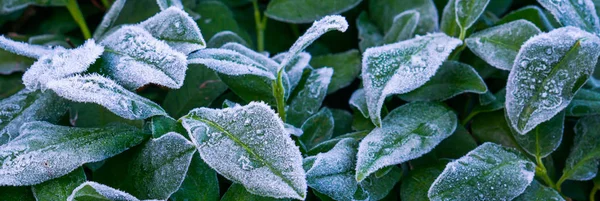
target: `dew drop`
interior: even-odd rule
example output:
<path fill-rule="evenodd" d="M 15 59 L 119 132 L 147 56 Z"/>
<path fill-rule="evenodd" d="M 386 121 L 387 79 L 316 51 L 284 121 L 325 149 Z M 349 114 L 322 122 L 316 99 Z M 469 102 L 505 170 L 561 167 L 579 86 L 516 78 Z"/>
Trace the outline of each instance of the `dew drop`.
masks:
<path fill-rule="evenodd" d="M 545 49 L 545 53 L 548 55 L 552 55 L 553 53 L 553 48 L 551 47 L 549 47 Z"/>
<path fill-rule="evenodd" d="M 445 51 L 445 49 L 444 45 L 440 44 L 439 43 L 435 49 L 437 52 L 441 53 Z"/>

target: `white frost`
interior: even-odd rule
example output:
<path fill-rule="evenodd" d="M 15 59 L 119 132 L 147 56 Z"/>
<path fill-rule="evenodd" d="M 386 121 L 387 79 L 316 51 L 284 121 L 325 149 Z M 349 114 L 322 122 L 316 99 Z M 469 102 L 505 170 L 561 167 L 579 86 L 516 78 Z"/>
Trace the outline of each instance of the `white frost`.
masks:
<path fill-rule="evenodd" d="M 0 35 L 0 49 L 2 49 L 15 54 L 32 58 L 40 58 L 41 56 L 51 54 L 54 50 L 51 48 L 43 46 L 37 45 L 28 44 L 28 43 L 14 41 L 9 39 L 4 36 Z M 56 47 L 56 49 L 64 49 L 61 47 Z"/>
<path fill-rule="evenodd" d="M 156 38 L 165 42 L 171 46 L 174 49 L 187 55 L 193 51 L 204 48 L 206 47 L 206 43 L 196 22 L 185 12 L 180 8 L 173 6 L 138 24 L 145 29 Z"/>

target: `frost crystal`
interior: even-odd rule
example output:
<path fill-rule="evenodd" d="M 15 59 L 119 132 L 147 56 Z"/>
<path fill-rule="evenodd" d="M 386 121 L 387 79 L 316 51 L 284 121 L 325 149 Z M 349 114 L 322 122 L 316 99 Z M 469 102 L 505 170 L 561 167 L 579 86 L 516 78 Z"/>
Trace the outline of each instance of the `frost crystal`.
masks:
<path fill-rule="evenodd" d="M 251 193 L 270 197 L 304 199 L 307 189 L 304 170 L 302 168 L 302 158 L 299 149 L 286 131 L 283 123 L 270 107 L 263 103 L 252 102 L 248 105 L 229 108 L 219 110 L 204 108 L 194 109 L 186 116 L 181 119 L 182 123 L 199 152 L 203 160 L 220 174 L 234 182 L 242 184 Z"/>
<path fill-rule="evenodd" d="M 436 72 L 439 67 L 452 51 L 452 50 L 463 42 L 459 40 L 448 36 L 442 33 L 425 35 L 413 39 L 397 43 L 368 49 L 364 52 L 362 64 L 362 78 L 371 119 L 375 125 L 381 126 L 381 109 L 385 99 L 389 95 L 407 93 L 425 84 Z"/>
<path fill-rule="evenodd" d="M 49 54 L 43 55 L 23 74 L 23 83 L 28 90 L 46 89 L 46 83 L 58 79 L 84 72 L 88 69 L 90 65 L 94 63 L 104 51 L 103 47 L 96 44 L 93 39 L 85 42 L 82 46 L 75 49 L 61 50 L 57 50 Z"/>
<path fill-rule="evenodd" d="M 173 6 L 140 23 L 140 26 L 144 28 L 156 38 L 165 42 L 171 46 L 174 49 L 187 55 L 193 51 L 206 47 L 206 43 L 196 22 L 185 12 L 180 8 Z"/>
<path fill-rule="evenodd" d="M 140 119 L 145 119 L 152 116 L 161 115 L 166 115 L 166 113 L 160 106 L 153 102 L 125 89 L 111 80 L 96 74 L 82 76 L 75 76 L 49 82 L 46 86 L 60 96 L 69 100 L 78 102 L 93 103 L 101 105 L 116 114 L 124 118 L 133 120 Z"/>
<path fill-rule="evenodd" d="M 114 200 L 119 201 L 138 201 L 140 200 L 129 194 L 119 190 L 110 187 L 105 185 L 90 181 L 89 181 L 82 184 L 76 188 L 68 198 L 67 201 L 77 201 L 80 196 L 84 198 L 92 197 L 100 199 Z"/>
<path fill-rule="evenodd" d="M 276 75 L 279 64 L 274 60 L 260 53 L 254 51 L 240 44 L 236 43 L 227 43 L 220 48 L 234 51 L 239 53 L 249 58 L 258 63 L 265 68 L 274 75 Z"/>
<path fill-rule="evenodd" d="M 548 33 L 538 35 L 525 42 L 516 58 L 508 79 L 507 85 L 506 106 L 507 116 L 510 121 L 510 125 L 519 133 L 524 134 L 528 132 L 540 123 L 547 121 L 568 106 L 574 95 L 585 82 L 594 70 L 600 51 L 600 39 L 596 36 L 573 27 L 567 27 L 554 30 Z"/>
<path fill-rule="evenodd" d="M 108 51 L 102 56 L 105 63 L 103 66 L 109 75 L 122 85 L 128 88 L 136 89 L 144 85 L 151 83 L 159 84 L 171 88 L 178 88 L 182 86 L 187 68 L 186 56 L 179 52 L 175 51 L 164 42 L 153 38 L 151 34 L 143 29 L 135 26 L 124 26 L 103 39 L 100 43 L 105 46 Z"/>
<path fill-rule="evenodd" d="M 39 58 L 45 55 L 51 54 L 54 50 L 50 48 L 44 46 L 28 44 L 28 43 L 14 41 L 7 38 L 1 35 L 0 36 L 0 49 L 2 49 L 15 54 L 32 58 Z M 64 49 L 61 47 L 56 47 L 56 49 Z"/>

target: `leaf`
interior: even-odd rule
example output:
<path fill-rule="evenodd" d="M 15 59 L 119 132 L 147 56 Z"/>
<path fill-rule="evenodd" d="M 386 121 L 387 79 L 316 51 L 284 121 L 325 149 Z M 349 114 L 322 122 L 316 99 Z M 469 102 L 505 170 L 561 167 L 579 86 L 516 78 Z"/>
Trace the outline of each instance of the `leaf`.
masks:
<path fill-rule="evenodd" d="M 349 105 L 357 110 L 366 118 L 370 117 L 369 116 L 368 105 L 366 101 L 365 90 L 361 88 L 353 92 L 353 93 L 350 98 L 349 103 Z"/>
<path fill-rule="evenodd" d="M 211 38 L 216 36 L 218 32 L 225 31 L 230 31 L 236 34 L 241 37 L 245 41 L 251 42 L 251 38 L 245 30 L 241 28 L 237 21 L 235 19 L 234 13 L 224 4 L 218 1 L 201 1 L 195 9 L 192 9 L 196 12 L 202 16 L 200 18 L 195 20 L 203 34 L 207 38 Z M 214 47 L 221 47 L 219 46 L 211 46 Z"/>
<path fill-rule="evenodd" d="M 101 44 L 105 46 L 106 52 L 102 57 L 102 68 L 108 75 L 126 88 L 136 89 L 147 84 L 153 83 L 172 88 L 178 88 L 182 86 L 187 67 L 186 56 L 183 54 L 172 49 L 167 43 L 152 37 L 151 33 L 137 26 L 124 26 L 102 39 Z"/>
<path fill-rule="evenodd" d="M 307 180 L 308 184 L 311 188 L 336 200 L 379 200 L 385 197 L 399 180 L 401 176 L 398 170 L 391 170 L 386 176 L 380 177 L 371 176 L 363 182 L 357 182 L 354 178 L 354 169 L 355 165 L 358 141 L 350 138 L 340 140 L 330 151 L 324 153 L 320 153 L 315 156 L 311 156 L 304 159 L 304 166 L 307 172 Z"/>
<path fill-rule="evenodd" d="M 465 156 L 448 164 L 444 170 L 432 185 L 428 192 L 428 196 L 432 201 L 443 200 L 467 200 L 475 198 L 482 200 L 511 200 L 521 194 L 532 181 L 535 173 L 535 165 L 522 155 L 515 150 L 503 147 L 499 145 L 491 143 L 484 143 L 474 150 L 470 152 Z"/>
<path fill-rule="evenodd" d="M 309 53 L 301 52 L 284 67 L 286 73 L 289 80 L 290 86 L 290 91 L 294 90 L 300 82 L 305 70 L 310 67 L 309 62 L 312 62 L 312 57 Z M 328 59 L 327 54 L 326 56 L 319 57 L 323 59 L 315 58 L 317 63 L 313 64 L 311 65 L 318 65 L 318 67 L 328 67 L 332 66 Z M 285 53 L 281 53 L 271 58 L 277 62 L 281 62 L 287 54 Z M 335 66 L 339 66 L 337 62 Z M 343 75 L 345 73 L 339 73 Z M 319 64 L 318 62 L 323 62 Z"/>
<path fill-rule="evenodd" d="M 393 23 L 390 29 L 384 36 L 384 43 L 387 44 L 393 43 L 409 39 L 413 37 L 415 33 L 420 17 L 420 13 L 416 10 L 407 10 L 395 16 Z"/>
<path fill-rule="evenodd" d="M 46 89 L 46 84 L 51 81 L 74 75 L 86 71 L 99 57 L 103 53 L 104 49 L 102 46 L 96 44 L 94 40 L 89 40 L 83 45 L 77 49 L 67 50 L 57 50 L 49 54 L 43 55 L 27 70 L 23 76 L 23 84 L 30 90 Z"/>
<path fill-rule="evenodd" d="M 351 113 L 346 110 L 342 109 L 329 109 L 331 110 L 334 121 L 333 137 L 339 136 L 348 133 L 352 132 L 351 124 L 352 124 L 353 117 Z"/>
<path fill-rule="evenodd" d="M 62 97 L 76 102 L 93 103 L 101 105 L 116 114 L 126 119 L 134 120 L 139 119 L 144 119 L 158 115 L 166 115 L 163 109 L 155 103 L 123 88 L 111 80 L 95 74 L 84 76 L 76 76 L 54 81 L 48 83 L 48 88 L 52 90 Z"/>
<path fill-rule="evenodd" d="M 171 7 L 175 7 L 181 9 L 183 9 L 183 5 L 181 1 L 182 0 L 157 0 L 157 4 L 159 5 L 160 9 L 164 11 L 165 10 Z"/>
<path fill-rule="evenodd" d="M 139 143 L 144 139 L 144 134 L 139 130 L 134 127 L 122 125 L 114 125 L 98 128 L 75 128 L 62 126 L 58 126 L 45 122 L 29 122 L 20 127 L 20 136 L 6 144 L 0 146 L 0 158 L 3 162 L 0 168 L 0 185 L 22 186 L 23 185 L 33 185 L 65 175 L 79 167 L 85 163 L 100 161 L 118 154 Z"/>
<path fill-rule="evenodd" d="M 456 22 L 460 28 L 462 32 L 466 32 L 479 18 L 482 15 L 490 1 L 491 0 L 455 0 L 455 8 Z"/>
<path fill-rule="evenodd" d="M 518 147 L 517 143 L 513 140 L 513 136 L 512 131 L 508 124 L 503 111 L 495 111 L 481 114 L 475 116 L 471 125 L 473 137 L 477 139 L 477 141 L 482 142 L 490 142 L 508 147 L 516 148 Z"/>
<path fill-rule="evenodd" d="M 33 186 L 32 190 L 37 201 L 47 201 L 66 200 L 73 190 L 79 186 L 82 183 L 86 181 L 86 176 L 83 168 L 79 168 L 74 171 L 62 177 L 47 181 L 43 183 Z"/>
<path fill-rule="evenodd" d="M 542 158 L 546 157 L 556 150 L 561 143 L 563 134 L 564 127 L 565 113 L 561 112 L 548 121 L 542 123 L 537 126 L 532 130 L 524 135 L 513 133 L 516 142 L 530 155 Z"/>
<path fill-rule="evenodd" d="M 448 1 L 444 7 L 442 14 L 440 25 L 440 30 L 444 33 L 452 37 L 459 37 L 460 35 L 460 28 L 458 25 L 458 23 L 456 11 L 456 0 L 448 0 Z"/>
<path fill-rule="evenodd" d="M 439 67 L 452 51 L 456 47 L 462 43 L 460 40 L 449 37 L 444 34 L 438 33 L 424 36 L 401 42 L 369 49 L 363 53 L 362 72 L 362 76 L 365 93 L 371 119 L 375 125 L 380 125 L 381 111 L 385 98 L 389 95 L 406 93 L 416 89 L 425 84 L 430 78 L 434 76 Z"/>
<path fill-rule="evenodd" d="M 13 53 L 0 49 L 0 75 L 7 75 L 18 72 L 23 72 L 28 68 L 34 63 L 34 60 L 31 58 L 23 56 L 13 54 Z"/>
<path fill-rule="evenodd" d="M 51 54 L 55 50 L 64 50 L 60 46 L 54 49 L 39 45 L 34 45 L 22 42 L 13 41 L 3 36 L 0 36 L 0 48 L 8 52 L 13 53 L 17 55 L 37 59 L 45 55 Z"/>
<path fill-rule="evenodd" d="M 121 12 L 125 6 L 127 0 L 115 0 L 110 7 L 106 13 L 96 29 L 93 34 L 93 38 L 97 40 L 101 39 L 106 32 L 107 32 L 109 28 L 113 26 L 116 20 L 118 19 Z"/>
<path fill-rule="evenodd" d="M 289 108 L 287 111 L 287 118 L 288 123 L 297 127 L 300 127 L 304 121 L 316 112 L 320 107 L 327 94 L 327 89 L 330 83 L 333 72 L 332 68 L 321 68 L 312 71 L 306 80 L 303 86 L 299 86 L 299 92 L 295 97 L 291 97 L 289 101 Z"/>
<path fill-rule="evenodd" d="M 298 24 L 301 23 L 309 23 L 320 19 L 328 15 L 339 14 L 349 10 L 358 5 L 363 0 L 274 0 L 269 2 L 265 15 L 271 18 L 279 21 Z"/>
<path fill-rule="evenodd" d="M 179 190 L 172 194 L 169 200 L 176 201 L 198 200 L 207 201 L 219 201 L 219 184 L 217 176 L 214 170 L 213 170 L 202 160 L 198 154 L 194 154 L 184 180 L 179 189 Z"/>
<path fill-rule="evenodd" d="M 455 130 L 453 134 L 448 137 L 441 142 L 435 147 L 434 152 L 437 158 L 443 159 L 444 158 L 452 159 L 456 159 L 461 157 L 465 155 L 470 151 L 476 148 L 478 144 L 477 143 L 474 138 L 464 126 L 458 125 Z"/>
<path fill-rule="evenodd" d="M 140 200 L 127 193 L 110 187 L 102 184 L 97 183 L 92 181 L 88 181 L 83 183 L 76 188 L 71 194 L 66 201 L 72 201 L 95 200 L 109 200 L 130 201 L 138 201 Z"/>
<path fill-rule="evenodd" d="M 600 116 L 588 116 L 580 119 L 575 126 L 574 130 L 575 132 L 574 144 L 571 148 L 571 151 L 566 161 L 561 180 L 571 180 L 584 181 L 593 179 L 596 175 L 598 171 L 598 165 L 600 162 L 600 147 L 598 147 L 598 143 L 600 132 L 596 129 L 600 122 Z"/>
<path fill-rule="evenodd" d="M 273 111 L 266 104 L 253 102 L 246 106 L 229 108 L 219 110 L 203 108 L 195 109 L 181 119 L 183 125 L 186 129 L 204 161 L 219 173 L 233 182 L 242 184 L 250 192 L 258 195 L 279 198 L 285 198 L 304 199 L 306 195 L 306 185 L 305 174 L 301 166 L 302 160 L 300 152 L 289 135 L 285 131 L 283 123 Z"/>
<path fill-rule="evenodd" d="M 141 128 L 144 123 L 143 120 L 130 120 L 120 117 L 104 107 L 103 106 L 91 103 L 72 103 L 72 101 L 69 105 L 69 125 L 76 127 L 99 127 L 108 125 L 115 122 L 124 123 L 140 128 Z"/>
<path fill-rule="evenodd" d="M 514 199 L 514 201 L 546 201 L 548 200 L 563 201 L 565 200 L 558 192 L 551 188 L 542 185 L 538 182 L 534 180 L 532 182 L 526 189 L 523 193 Z"/>
<path fill-rule="evenodd" d="M 356 180 L 361 181 L 374 172 L 385 167 L 402 163 L 420 156 L 431 151 L 438 144 L 453 133 L 457 124 L 457 118 L 455 113 L 445 106 L 438 103 L 423 102 L 407 103 L 391 111 L 383 120 L 383 126 L 375 129 L 361 141 L 358 151 L 356 171 Z"/>
<path fill-rule="evenodd" d="M 198 26 L 190 16 L 180 8 L 173 6 L 140 23 L 139 26 L 143 28 L 151 34 L 155 38 L 167 43 L 173 49 L 186 55 L 196 50 L 201 49 L 206 47 L 206 43 Z"/>
<path fill-rule="evenodd" d="M 16 200 L 21 201 L 37 201 L 32 192 L 30 187 L 23 187 L 19 186 L 19 187 L 6 186 L 2 186 L 1 188 L 0 186 L 0 193 L 2 196 L 2 201 L 12 201 Z"/>
<path fill-rule="evenodd" d="M 526 6 L 507 14 L 501 19 L 497 23 L 498 25 L 503 24 L 514 21 L 521 20 L 521 19 L 526 20 L 534 24 L 539 28 L 544 31 L 549 31 L 554 29 L 552 24 L 546 16 L 545 12 L 541 8 L 537 6 L 532 5 L 530 6 Z"/>
<path fill-rule="evenodd" d="M 245 40 L 235 33 L 230 31 L 222 31 L 215 34 L 214 35 L 208 42 L 207 47 L 216 48 L 220 47 L 228 43 L 237 43 L 245 46 L 248 47 L 250 46 Z"/>
<path fill-rule="evenodd" d="M 595 11 L 594 5 L 591 0 L 561 0 L 557 1 L 553 0 L 538 0 L 538 2 L 545 8 L 552 13 L 558 22 L 565 26 L 573 26 L 586 31 L 593 33 L 600 33 L 600 21 Z"/>
<path fill-rule="evenodd" d="M 288 201 L 292 199 L 278 199 L 269 197 L 265 197 L 253 194 L 247 191 L 244 187 L 245 186 L 235 183 L 233 183 L 227 190 L 221 199 L 221 201 Z"/>
<path fill-rule="evenodd" d="M 528 40 L 541 32 L 533 23 L 525 20 L 518 20 L 490 28 L 480 32 L 475 33 L 465 40 L 465 42 L 471 51 L 491 65 L 502 70 L 510 70 L 513 68 L 515 59 L 522 45 Z"/>
<path fill-rule="evenodd" d="M 430 167 L 426 168 L 418 169 L 410 172 L 408 176 L 403 180 L 401 185 L 400 192 L 401 200 L 422 201 L 429 201 L 429 198 L 427 196 L 428 190 L 436 179 L 443 171 L 443 167 Z"/>
<path fill-rule="evenodd" d="M 335 73 L 334 72 L 326 94 L 331 94 L 337 91 L 350 85 L 357 77 L 360 73 L 361 67 L 361 60 L 360 53 L 357 49 L 353 49 L 345 52 L 334 54 L 330 54 L 313 57 L 310 61 L 310 65 L 316 68 L 331 67 Z"/>
<path fill-rule="evenodd" d="M 14 12 L 25 8 L 26 7 L 30 5 L 45 6 L 64 6 L 67 4 L 67 0 L 6 0 L 8 1 L 3 1 L 1 4 L 0 10 L 0 14 L 4 14 Z"/>
<path fill-rule="evenodd" d="M 505 88 L 504 88 L 492 95 L 494 96 L 493 101 L 485 105 L 481 105 L 481 103 L 474 107 L 472 111 L 471 110 L 471 115 L 475 116 L 477 114 L 485 112 L 490 112 L 498 110 L 503 109 L 505 104 L 506 91 Z"/>
<path fill-rule="evenodd" d="M 431 0 L 417 0 L 407 1 L 385 0 L 380 0 L 378 1 L 369 1 L 369 11 L 371 19 L 375 22 L 376 25 L 386 32 L 392 27 L 394 17 L 399 14 L 405 11 L 414 9 L 420 13 L 420 17 L 416 32 L 416 34 L 424 34 L 432 32 L 438 29 L 438 14 L 434 2 Z"/>
<path fill-rule="evenodd" d="M 600 52 L 597 48 L 600 44 L 600 39 L 594 35 L 572 27 L 565 27 L 543 34 L 538 35 L 532 38 L 525 43 L 518 54 L 509 76 L 507 85 L 506 108 L 510 124 L 517 132 L 522 134 L 526 133 L 542 122 L 549 120 L 568 105 L 577 91 L 591 75 L 596 64 Z"/>
<path fill-rule="evenodd" d="M 584 89 L 580 89 L 574 96 L 571 102 L 565 110 L 567 116 L 571 116 L 580 117 L 600 114 L 600 93 L 592 90 Z"/>
<path fill-rule="evenodd" d="M 307 155 L 312 156 L 319 154 L 317 153 L 322 153 L 326 152 L 330 150 L 339 142 L 345 139 L 350 138 L 359 141 L 366 136 L 369 132 L 370 131 L 357 131 L 359 132 L 346 133 L 348 134 L 341 135 L 320 143 L 311 149 L 306 153 Z"/>
<path fill-rule="evenodd" d="M 22 83 L 21 76 L 16 74 L 12 74 L 14 75 L 6 76 L 2 76 L 2 79 L 0 79 L 0 99 L 4 99 L 17 93 L 22 90 L 25 87 Z"/>
<path fill-rule="evenodd" d="M 324 141 L 328 140 L 333 137 L 334 121 L 331 110 L 324 108 L 310 117 L 303 123 L 301 127 L 303 134 L 298 138 L 300 143 L 304 150 L 309 150 L 318 144 Z"/>
<path fill-rule="evenodd" d="M 94 174 L 96 181 L 127 192 L 136 197 L 142 199 L 156 199 L 165 200 L 178 190 L 184 179 L 195 151 L 195 146 L 178 133 L 170 132 L 158 138 L 150 140 L 116 157 L 107 160 L 105 164 L 98 170 Z"/>
<path fill-rule="evenodd" d="M 378 46 L 383 43 L 383 35 L 379 31 L 378 27 L 370 20 L 367 13 L 363 11 L 356 20 L 356 24 L 358 31 L 359 39 L 359 43 L 358 45 L 361 52 L 363 52 L 368 48 Z"/>
<path fill-rule="evenodd" d="M 449 99 L 463 93 L 474 93 L 481 94 L 487 92 L 487 86 L 483 80 L 472 67 L 467 64 L 453 61 L 447 61 L 442 64 L 440 68 L 430 80 L 420 87 L 410 92 L 399 95 L 400 98 L 407 101 L 441 101 Z"/>

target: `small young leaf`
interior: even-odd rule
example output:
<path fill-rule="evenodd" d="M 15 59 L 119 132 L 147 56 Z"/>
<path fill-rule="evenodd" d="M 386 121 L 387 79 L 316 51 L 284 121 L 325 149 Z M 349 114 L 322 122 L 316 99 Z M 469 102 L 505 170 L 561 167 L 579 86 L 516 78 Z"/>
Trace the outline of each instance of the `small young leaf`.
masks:
<path fill-rule="evenodd" d="M 443 171 L 443 166 L 441 167 L 431 167 L 419 169 L 410 172 L 408 176 L 403 180 L 401 185 L 400 192 L 401 200 L 422 201 L 429 201 L 427 194 L 428 190 L 436 179 Z"/>
<path fill-rule="evenodd" d="M 160 106 L 153 102 L 125 89 L 111 80 L 95 74 L 84 76 L 76 76 L 50 82 L 46 85 L 52 90 L 62 97 L 72 101 L 88 103 L 95 103 L 103 106 L 112 112 L 124 118 L 132 120 L 139 119 L 145 119 L 152 116 L 161 115 L 166 115 L 166 113 Z"/>
<path fill-rule="evenodd" d="M 575 95 L 570 103 L 565 110 L 567 116 L 571 116 L 580 117 L 585 116 L 596 115 L 600 114 L 600 93 L 592 90 L 584 89 L 580 89 Z"/>
<path fill-rule="evenodd" d="M 361 66 L 361 58 L 360 53 L 357 49 L 353 49 L 345 52 L 334 54 L 323 55 L 314 57 L 310 61 L 310 65 L 316 68 L 331 67 L 335 71 L 332 77 L 326 94 L 330 94 L 350 85 L 356 78 L 360 74 Z M 289 72 L 290 80 L 292 79 Z"/>
<path fill-rule="evenodd" d="M 542 185 L 538 182 L 535 180 L 533 180 L 530 185 L 526 188 L 524 192 L 513 200 L 514 201 L 546 201 L 550 200 L 557 201 L 564 201 L 565 199 L 555 190 L 551 188 Z"/>
<path fill-rule="evenodd" d="M 356 20 L 356 25 L 358 30 L 359 42 L 359 49 L 363 52 L 368 48 L 378 46 L 383 43 L 383 35 L 379 31 L 378 27 L 374 24 L 370 20 L 367 13 L 363 11 Z"/>
<path fill-rule="evenodd" d="M 300 23 L 309 23 L 322 18 L 328 15 L 339 14 L 348 10 L 358 5 L 363 0 L 274 0 L 269 2 L 265 15 L 273 19 L 280 21 L 299 24 Z"/>
<path fill-rule="evenodd" d="M 318 144 L 329 139 L 333 137 L 334 121 L 331 111 L 327 108 L 324 108 L 310 117 L 303 123 L 301 127 L 303 134 L 299 137 L 300 143 L 305 150 L 309 150 Z"/>
<path fill-rule="evenodd" d="M 258 195 L 280 198 L 287 198 L 304 199 L 306 195 L 306 185 L 305 174 L 302 168 L 302 158 L 300 152 L 284 128 L 283 123 L 267 104 L 253 102 L 246 106 L 218 110 L 203 108 L 195 109 L 181 119 L 183 125 L 196 145 L 203 160 L 210 166 L 223 176 L 237 183 L 241 183 L 249 191 Z"/>
<path fill-rule="evenodd" d="M 455 0 L 455 8 L 456 22 L 460 28 L 462 32 L 466 32 L 479 18 L 482 15 L 490 1 L 491 0 Z"/>
<path fill-rule="evenodd" d="M 511 126 L 520 134 L 525 134 L 542 122 L 547 121 L 568 106 L 574 95 L 590 76 L 596 64 L 600 51 L 600 39 L 596 36 L 573 27 L 565 27 L 543 34 L 537 35 L 526 42 L 521 49 L 515 60 L 513 68 L 510 73 L 507 84 L 506 109 Z"/>
<path fill-rule="evenodd" d="M 310 67 L 309 62 L 312 62 L 312 57 L 309 53 L 301 52 L 290 62 L 284 67 L 286 74 L 288 77 L 290 84 L 290 91 L 295 89 L 300 82 L 304 73 L 304 70 Z M 286 53 L 282 53 L 271 58 L 277 62 L 281 62 L 285 57 Z M 328 67 L 332 65 L 325 60 L 323 64 L 316 63 L 317 66 L 322 67 Z"/>
<path fill-rule="evenodd" d="M 532 181 L 535 173 L 535 165 L 522 155 L 515 150 L 503 147 L 499 145 L 491 143 L 484 143 L 474 150 L 470 152 L 465 156 L 455 161 L 449 163 L 441 174 L 432 185 L 428 192 L 428 196 L 432 201 L 445 200 L 468 200 L 472 199 L 485 200 L 512 200 L 523 192 Z"/>
<path fill-rule="evenodd" d="M 195 146 L 178 133 L 170 132 L 158 138 L 150 140 L 116 157 L 110 159 L 98 170 L 94 174 L 96 181 L 129 193 L 140 199 L 158 199 L 165 200 L 178 190 L 184 179 L 191 161 L 193 153 L 195 153 Z"/>
<path fill-rule="evenodd" d="M 433 0 L 414 0 L 408 1 L 386 0 L 379 0 L 375 1 L 369 1 L 369 12 L 372 20 L 386 33 L 392 26 L 394 17 L 405 11 L 414 9 L 420 13 L 420 17 L 417 29 L 415 34 L 424 34 L 433 32 L 438 30 L 438 13 Z"/>
<path fill-rule="evenodd" d="M 244 187 L 245 186 L 235 183 L 233 183 L 227 190 L 221 199 L 221 201 L 289 201 L 292 199 L 278 199 L 269 197 L 265 197 L 253 194 L 247 191 Z"/>
<path fill-rule="evenodd" d="M 0 167 L 0 185 L 9 185 L 14 186 L 29 185 L 33 185 L 65 175 L 86 163 L 100 161 L 113 156 L 126 150 L 131 147 L 140 143 L 144 138 L 144 134 L 136 128 L 124 125 L 113 125 L 100 128 L 75 128 L 62 126 L 58 126 L 45 122 L 29 122 L 20 127 L 20 136 L 6 144 L 0 146 L 0 159 L 4 162 Z"/>
<path fill-rule="evenodd" d="M 510 13 L 506 15 L 496 23 L 499 25 L 514 21 L 521 20 L 526 20 L 534 24 L 539 28 L 544 31 L 549 31 L 554 29 L 553 25 L 549 20 L 544 12 L 541 8 L 537 6 L 532 5 L 530 6 L 526 6 Z"/>
<path fill-rule="evenodd" d="M 584 181 L 593 179 L 596 175 L 598 171 L 598 165 L 600 162 L 600 149 L 598 146 L 600 138 L 600 132 L 597 128 L 600 123 L 600 116 L 588 116 L 580 119 L 575 126 L 575 134 L 574 143 L 571 149 L 571 152 L 567 158 L 561 179 L 568 180 L 573 180 Z"/>
<path fill-rule="evenodd" d="M 366 118 L 370 117 L 369 116 L 368 105 L 366 101 L 365 90 L 361 88 L 362 89 L 357 89 L 351 96 L 349 101 L 349 105 L 357 110 Z"/>
<path fill-rule="evenodd" d="M 201 158 L 198 154 L 194 154 L 190 165 L 186 174 L 186 176 L 178 191 L 171 195 L 169 200 L 176 201 L 186 201 L 190 200 L 209 201 L 219 201 L 219 184 L 217 176 L 215 171 L 208 166 Z"/>
<path fill-rule="evenodd" d="M 443 140 L 451 135 L 454 131 L 458 122 L 456 115 L 452 110 L 438 103 L 422 102 L 415 102 L 406 104 L 391 111 L 383 120 L 383 126 L 375 129 L 361 141 L 358 152 L 356 171 L 356 180 L 361 181 L 374 172 L 385 167 L 402 163 L 420 156 L 431 151 L 437 145 Z"/>
<path fill-rule="evenodd" d="M 300 127 L 304 121 L 316 112 L 321 106 L 322 102 L 327 94 L 327 89 L 330 83 L 333 72 L 332 68 L 321 68 L 312 71 L 303 86 L 299 86 L 299 93 L 294 97 L 290 98 L 289 108 L 287 112 L 287 123 L 295 126 Z"/>
<path fill-rule="evenodd" d="M 25 8 L 30 5 L 47 6 L 62 6 L 67 5 L 68 1 L 66 0 L 5 0 L 7 1 L 2 1 L 0 4 L 0 14 L 10 13 Z"/>
<path fill-rule="evenodd" d="M 110 187 L 105 185 L 90 181 L 83 183 L 76 188 L 71 194 L 66 201 L 94 200 L 108 200 L 129 201 L 138 201 L 140 200 L 131 195 L 127 193 Z"/>
<path fill-rule="evenodd" d="M 418 88 L 426 83 L 430 78 L 434 76 L 439 67 L 452 51 L 456 47 L 462 43 L 460 40 L 446 36 L 445 34 L 439 33 L 428 35 L 397 43 L 369 49 L 363 53 L 362 72 L 363 84 L 365 88 L 365 93 L 371 119 L 375 125 L 381 126 L 381 111 L 385 98 L 389 95 L 406 93 Z"/>
<path fill-rule="evenodd" d="M 489 64 L 501 70 L 511 70 L 514 65 L 514 61 L 522 45 L 528 40 L 541 32 L 533 23 L 525 20 L 518 20 L 490 28 L 472 35 L 468 38 L 465 41 L 470 50 Z"/>
<path fill-rule="evenodd" d="M 31 187 L 37 201 L 46 201 L 67 200 L 68 196 L 70 196 L 71 192 L 76 188 L 82 183 L 86 181 L 86 176 L 83 168 L 79 168 L 74 171 L 64 176 L 51 180 L 45 182 Z"/>
<path fill-rule="evenodd" d="M 565 26 L 573 26 L 592 33 L 600 33 L 600 21 L 597 15 L 595 10 L 594 3 L 590 0 L 576 0 L 578 1 L 570 0 L 538 0 L 539 3 L 545 8 L 552 13 L 558 22 Z"/>
<path fill-rule="evenodd" d="M 176 7 L 171 7 L 142 22 L 139 25 L 149 32 L 153 37 L 165 42 L 175 50 L 181 52 L 186 55 L 196 50 L 206 47 L 206 44 L 198 26 L 189 15 L 180 8 Z"/>
<path fill-rule="evenodd" d="M 401 13 L 394 17 L 392 26 L 384 36 L 384 43 L 387 44 L 403 41 L 411 38 L 414 36 L 420 17 L 420 13 L 415 10 L 409 10 Z"/>
<path fill-rule="evenodd" d="M 453 61 L 445 61 L 433 77 L 422 86 L 410 92 L 398 95 L 400 98 L 407 101 L 442 101 L 463 93 L 474 93 L 481 94 L 487 92 L 487 87 L 482 79 L 476 71 L 470 66 L 466 64 Z"/>

